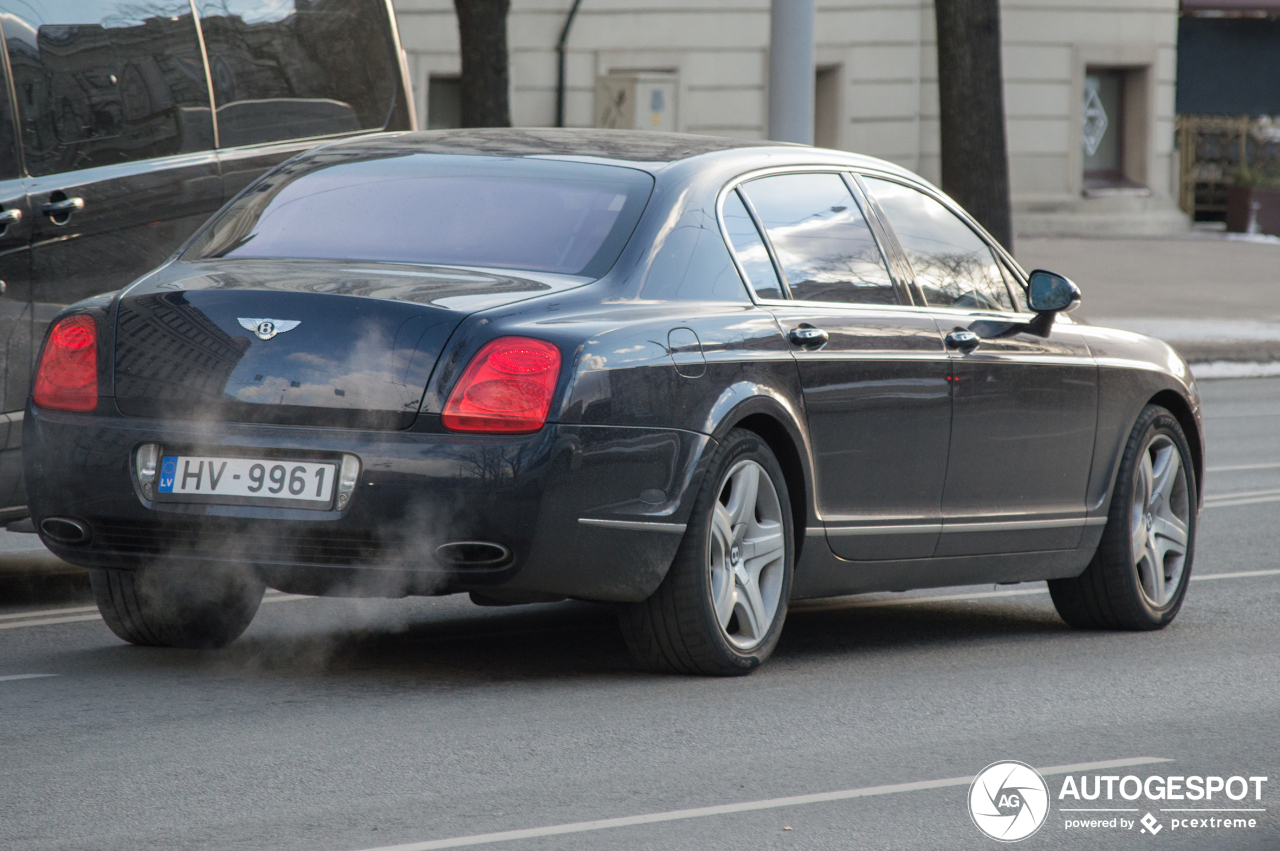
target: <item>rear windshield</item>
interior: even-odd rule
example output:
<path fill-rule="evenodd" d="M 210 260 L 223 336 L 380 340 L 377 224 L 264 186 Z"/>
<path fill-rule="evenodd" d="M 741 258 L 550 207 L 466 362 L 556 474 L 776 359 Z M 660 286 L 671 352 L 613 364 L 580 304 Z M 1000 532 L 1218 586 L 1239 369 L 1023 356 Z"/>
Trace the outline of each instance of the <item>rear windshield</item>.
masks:
<path fill-rule="evenodd" d="M 521 158 L 419 154 L 404 154 L 357 159 L 337 149 L 288 165 L 259 182 L 207 225 L 184 255 L 186 259 L 229 258 L 275 258 L 378 261 L 422 264 L 492 267 L 599 277 L 613 265 L 635 226 L 653 188 L 653 179 L 645 172 L 623 167 Z"/>

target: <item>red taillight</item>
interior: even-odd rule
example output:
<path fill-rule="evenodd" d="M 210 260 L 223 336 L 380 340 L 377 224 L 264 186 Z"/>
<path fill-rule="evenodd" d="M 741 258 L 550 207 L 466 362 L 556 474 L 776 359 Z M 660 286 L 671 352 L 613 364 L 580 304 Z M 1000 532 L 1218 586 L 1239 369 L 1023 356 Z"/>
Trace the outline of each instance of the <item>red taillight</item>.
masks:
<path fill-rule="evenodd" d="M 33 402 L 38 407 L 55 410 L 81 412 L 93 411 L 98 405 L 97 327 L 93 317 L 77 314 L 59 321 L 50 334 L 41 357 L 33 388 Z"/>
<path fill-rule="evenodd" d="M 472 360 L 455 386 L 443 411 L 442 422 L 446 428 L 456 431 L 502 433 L 534 432 L 540 429 L 546 421 L 558 379 L 561 360 L 560 350 L 551 343 L 525 337 L 503 337 L 486 344 Z"/>

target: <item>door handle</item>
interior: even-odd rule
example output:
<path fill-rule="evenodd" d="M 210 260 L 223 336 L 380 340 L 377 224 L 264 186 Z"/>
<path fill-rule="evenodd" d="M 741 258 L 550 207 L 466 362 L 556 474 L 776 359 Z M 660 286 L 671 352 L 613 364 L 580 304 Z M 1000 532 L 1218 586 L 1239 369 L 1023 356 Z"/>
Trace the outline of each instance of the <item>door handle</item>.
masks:
<path fill-rule="evenodd" d="M 788 339 L 794 344 L 807 348 L 816 348 L 825 344 L 829 339 L 829 333 L 823 330 L 809 325 L 804 324 L 791 330 L 788 335 Z"/>
<path fill-rule="evenodd" d="M 12 224 L 18 223 L 22 218 L 22 212 L 19 208 L 0 211 L 0 230 Z"/>
<path fill-rule="evenodd" d="M 46 203 L 42 206 L 42 212 L 46 215 L 53 217 L 64 216 L 83 210 L 85 206 L 84 200 L 79 197 L 70 197 L 59 200 Z"/>
<path fill-rule="evenodd" d="M 969 354 L 978 348 L 981 341 L 978 335 L 970 331 L 964 330 L 956 330 L 947 334 L 944 339 L 946 346 L 949 348 L 958 350 L 965 354 Z"/>

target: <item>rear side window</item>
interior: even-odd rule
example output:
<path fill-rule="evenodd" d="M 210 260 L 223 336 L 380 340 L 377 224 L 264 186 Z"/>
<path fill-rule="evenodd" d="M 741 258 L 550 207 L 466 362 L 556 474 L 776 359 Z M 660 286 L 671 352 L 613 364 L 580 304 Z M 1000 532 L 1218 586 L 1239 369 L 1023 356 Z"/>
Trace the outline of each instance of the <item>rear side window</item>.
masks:
<path fill-rule="evenodd" d="M 783 299 L 782 287 L 762 237 L 738 193 L 736 189 L 727 195 L 723 207 L 723 216 L 727 232 L 736 255 L 750 284 L 758 297 L 766 299 Z"/>
<path fill-rule="evenodd" d="M 529 159 L 422 154 L 356 155 L 337 147 L 279 169 L 246 192 L 202 231 L 186 254 L 187 258 L 282 258 L 374 261 L 488 267 L 599 277 L 610 269 L 633 231 L 653 187 L 653 178 L 645 172 L 623 167 Z"/>
<path fill-rule="evenodd" d="M 936 200 L 913 188 L 893 182 L 872 178 L 864 178 L 869 191 L 880 205 L 910 261 L 915 277 L 929 305 L 1005 310 L 1013 310 L 1013 304 L 1000 269 L 990 248 L 969 225 Z"/>
<path fill-rule="evenodd" d="M 122 0 L 72 3 L 65 0 L 25 0 L 4 17 L 5 42 L 14 79 L 22 138 L 28 171 L 35 176 L 212 148 L 213 138 L 208 93 L 196 29 L 189 4 L 172 0 L 144 4 Z"/>
<path fill-rule="evenodd" d="M 198 0 L 216 103 L 220 146 L 228 147 L 385 128 L 396 105 L 399 59 L 395 52 L 385 0 Z"/>
<path fill-rule="evenodd" d="M 846 184 L 838 174 L 813 173 L 781 175 L 761 178 L 746 183 L 743 188 L 758 215 L 781 266 L 793 298 L 799 300 L 842 303 L 899 304 L 899 300 L 881 251 Z"/>

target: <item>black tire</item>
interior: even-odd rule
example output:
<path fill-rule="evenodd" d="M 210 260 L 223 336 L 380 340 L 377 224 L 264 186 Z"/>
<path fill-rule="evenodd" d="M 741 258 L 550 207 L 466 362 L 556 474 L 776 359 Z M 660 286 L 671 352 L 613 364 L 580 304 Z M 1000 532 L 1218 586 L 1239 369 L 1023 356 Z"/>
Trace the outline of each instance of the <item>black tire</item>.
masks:
<path fill-rule="evenodd" d="M 1164 628 L 1175 618 L 1184 600 L 1191 573 L 1197 525 L 1197 492 L 1193 459 L 1185 434 L 1174 415 L 1161 406 L 1147 405 L 1137 419 L 1122 457 L 1101 542 L 1090 564 L 1078 578 L 1051 580 L 1048 584 L 1055 607 L 1064 621 L 1077 628 L 1128 630 L 1152 630 Z M 1149 501 L 1154 504 L 1167 504 L 1176 514 L 1185 514 L 1185 544 L 1180 563 L 1176 554 L 1171 561 L 1163 552 L 1157 560 L 1135 555 L 1135 541 L 1143 538 L 1152 516 L 1135 507 L 1135 498 L 1144 498 L 1142 458 L 1171 445 L 1182 467 L 1170 475 L 1170 496 Z M 1149 592 L 1153 574 L 1143 571 L 1143 557 L 1148 565 L 1159 562 L 1161 592 Z M 1177 530 L 1166 542 L 1176 542 Z"/>
<path fill-rule="evenodd" d="M 690 522 L 671 568 L 657 591 L 647 600 L 621 608 L 620 623 L 629 649 L 640 663 L 654 671 L 723 676 L 747 675 L 770 657 L 783 627 L 791 587 L 794 559 L 793 526 L 789 496 L 782 469 L 766 443 L 752 431 L 733 429 L 714 453 L 692 511 Z M 717 526 L 717 506 L 727 516 L 724 498 L 735 486 L 730 480 L 745 469 L 758 477 L 763 472 L 777 497 L 777 517 L 772 517 L 774 505 L 764 491 L 759 491 L 758 501 L 769 504 L 764 515 L 758 503 L 752 512 L 759 537 L 732 547 L 732 557 L 726 562 L 722 524 Z M 746 588 L 735 580 L 757 568 L 762 563 L 754 580 L 761 606 L 738 596 Z M 715 605 L 719 601 L 738 600 L 723 627 Z M 750 627 L 759 619 L 750 612 L 772 612 L 770 624 L 756 633 Z M 781 533 L 781 560 L 777 558 L 776 524 Z M 718 576 L 720 591 L 712 590 Z M 725 578 L 734 584 L 726 591 Z M 761 468 L 756 472 L 749 461 Z"/>
<path fill-rule="evenodd" d="M 201 649 L 222 647 L 239 637 L 249 625 L 258 610 L 266 587 L 248 566 L 206 565 L 175 567 L 157 565 L 133 570 L 90 570 L 91 582 L 99 610 L 110 629 L 123 640 L 137 645 Z"/>

